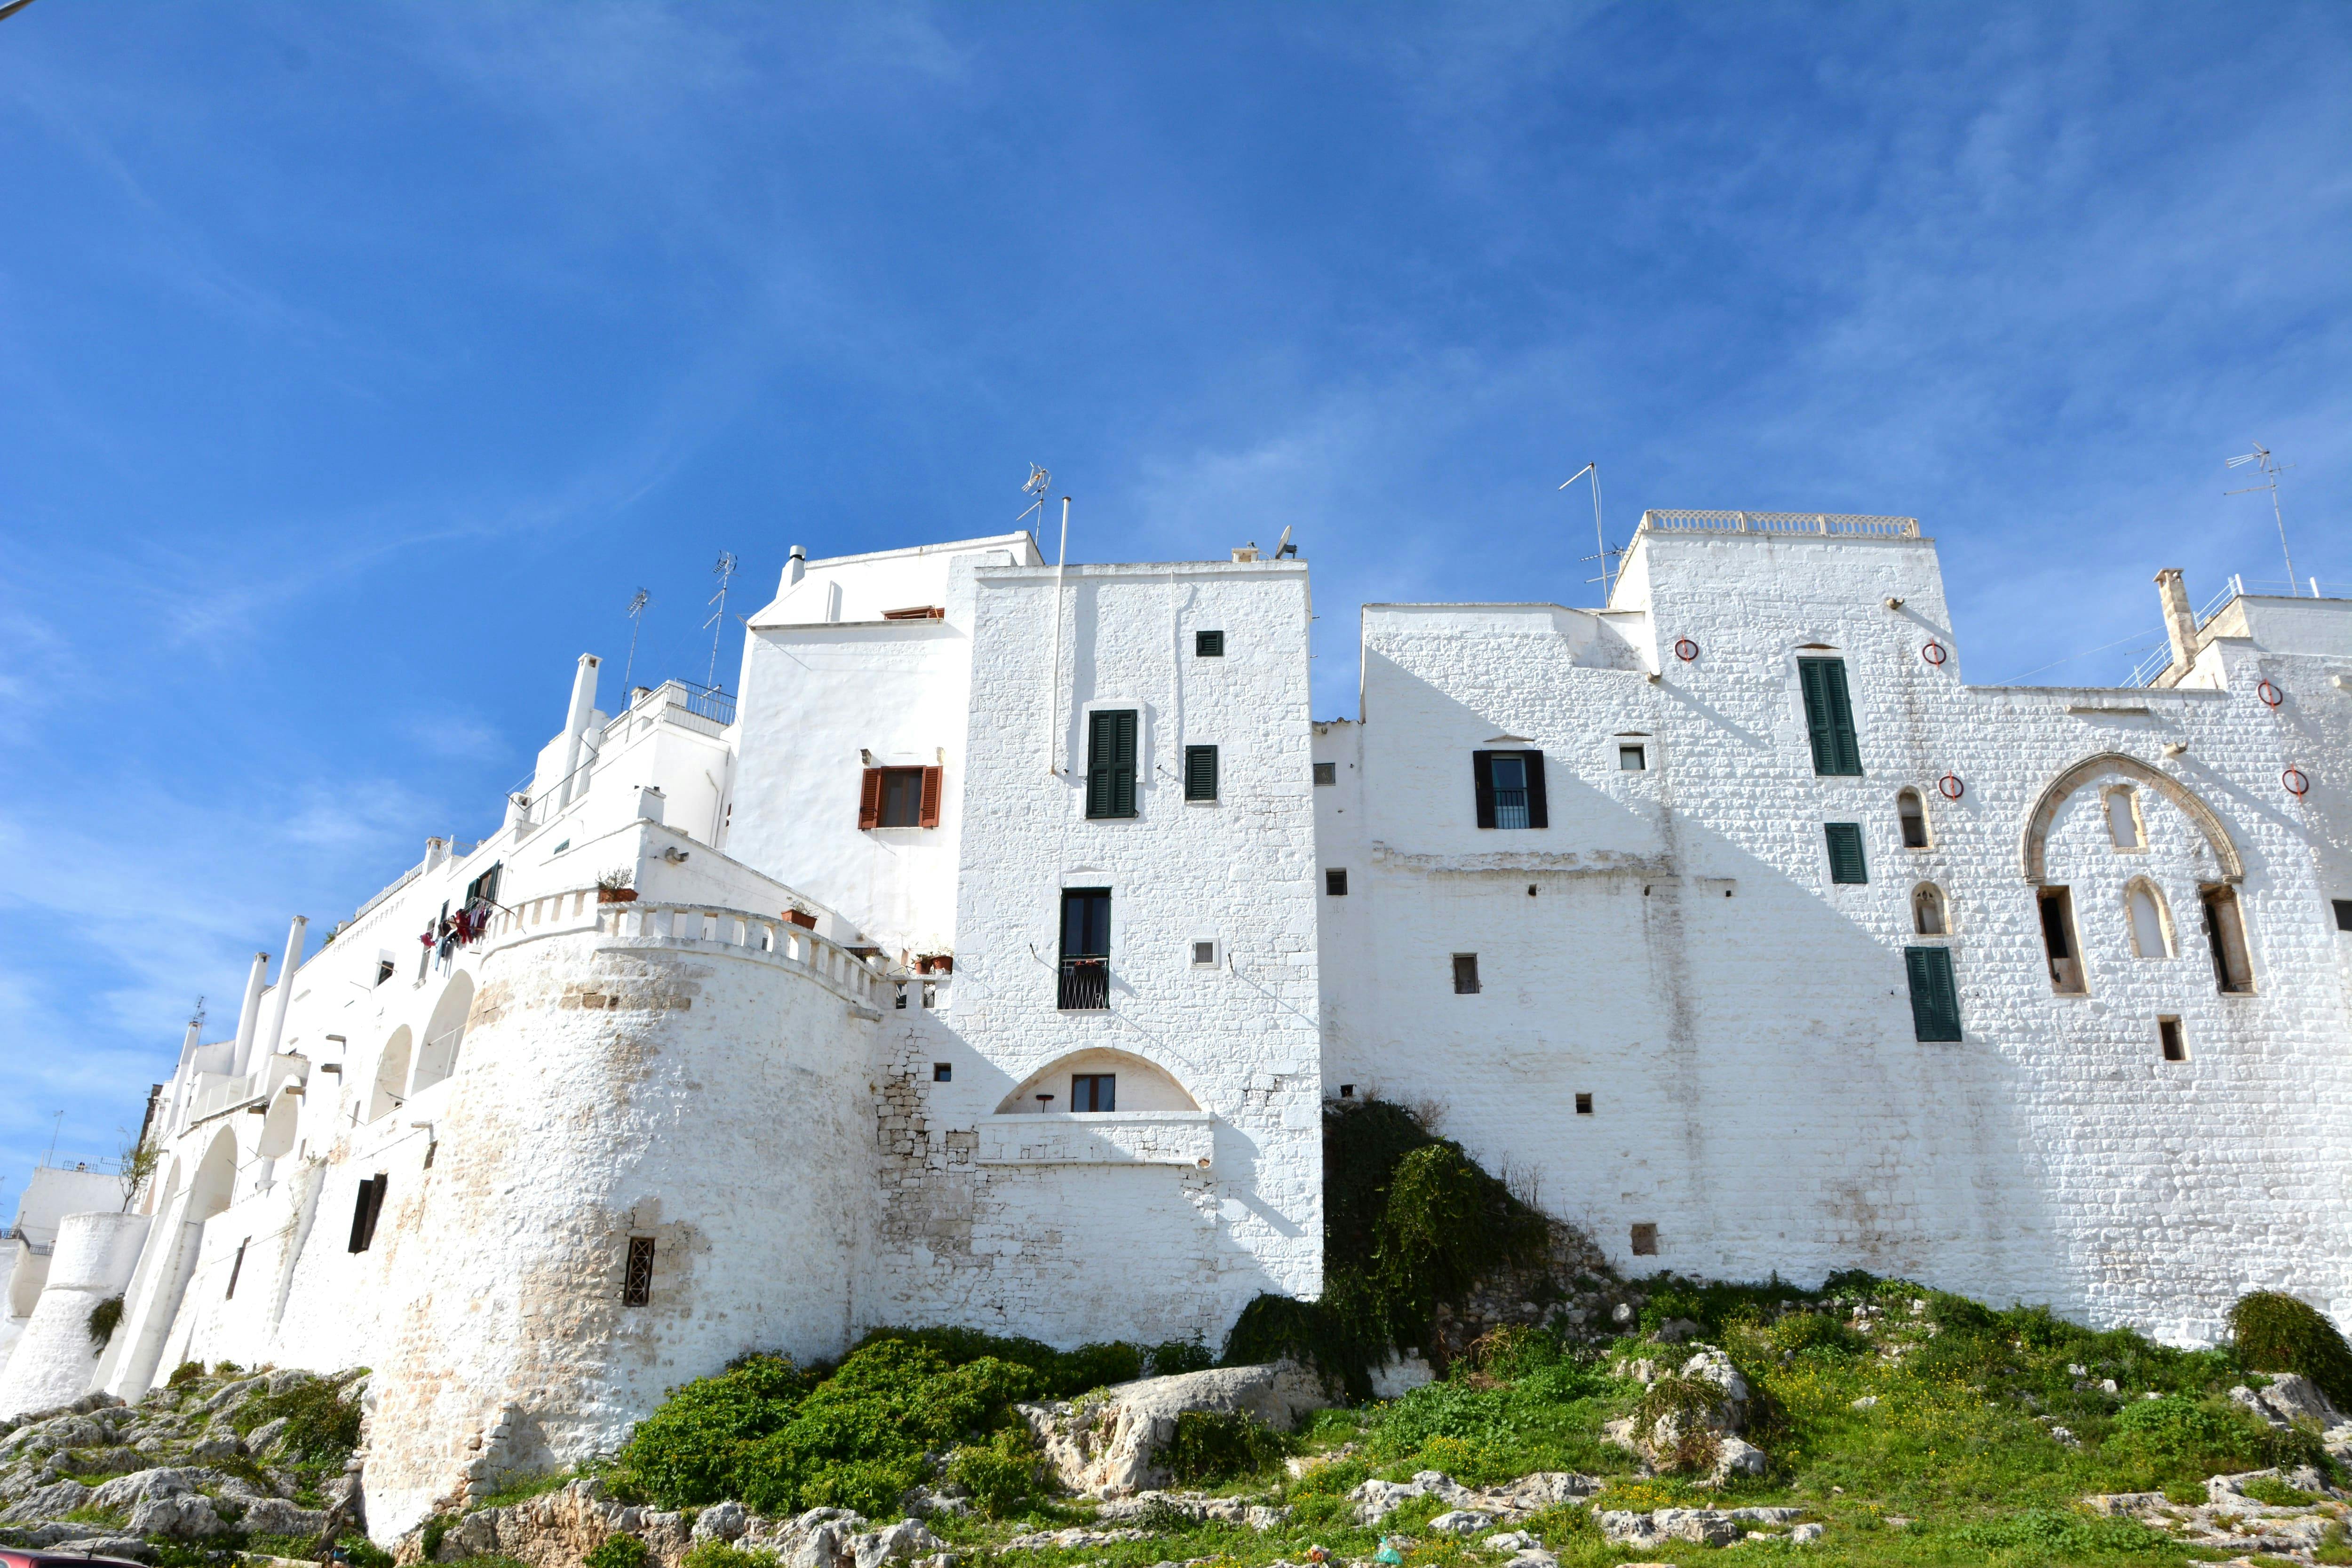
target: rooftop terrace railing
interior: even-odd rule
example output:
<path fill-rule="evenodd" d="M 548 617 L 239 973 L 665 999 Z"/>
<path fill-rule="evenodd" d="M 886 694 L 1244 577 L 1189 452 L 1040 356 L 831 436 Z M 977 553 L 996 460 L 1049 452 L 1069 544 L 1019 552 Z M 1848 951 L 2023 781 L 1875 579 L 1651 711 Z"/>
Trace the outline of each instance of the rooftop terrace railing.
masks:
<path fill-rule="evenodd" d="M 1720 510 L 1653 510 L 1643 511 L 1641 527 L 1651 531 L 1788 534 L 1918 539 L 1917 519 L 1911 517 L 1816 513 L 1812 514 Z"/>

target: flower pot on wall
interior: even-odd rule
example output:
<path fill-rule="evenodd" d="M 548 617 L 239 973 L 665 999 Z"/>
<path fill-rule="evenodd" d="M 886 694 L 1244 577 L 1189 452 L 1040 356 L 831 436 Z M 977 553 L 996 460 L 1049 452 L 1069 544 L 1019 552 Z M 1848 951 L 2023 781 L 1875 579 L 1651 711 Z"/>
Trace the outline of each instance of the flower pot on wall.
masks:
<path fill-rule="evenodd" d="M 602 903 L 624 903 L 636 900 L 638 895 L 635 889 L 629 888 L 606 888 L 599 886 L 597 902 Z"/>
<path fill-rule="evenodd" d="M 783 911 L 785 919 L 794 925 L 806 929 L 814 930 L 818 922 L 814 914 L 795 910 Z"/>

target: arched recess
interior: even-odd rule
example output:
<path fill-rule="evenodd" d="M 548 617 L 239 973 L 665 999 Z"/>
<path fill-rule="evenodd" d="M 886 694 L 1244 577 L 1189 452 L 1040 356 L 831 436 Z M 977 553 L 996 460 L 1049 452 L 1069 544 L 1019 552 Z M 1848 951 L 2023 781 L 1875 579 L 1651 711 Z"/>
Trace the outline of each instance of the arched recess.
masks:
<path fill-rule="evenodd" d="M 1948 903 L 1940 888 L 1932 881 L 1922 881 L 1912 889 L 1911 903 L 1915 934 L 1942 936 L 1951 934 L 1951 922 Z"/>
<path fill-rule="evenodd" d="M 403 1025 L 386 1042 L 380 1054 L 366 1120 L 372 1121 L 381 1119 L 405 1101 L 413 1037 L 409 1029 Z"/>
<path fill-rule="evenodd" d="M 439 997 L 425 1028 L 424 1041 L 418 1049 L 412 1094 L 453 1076 L 475 989 L 470 974 L 461 972 L 452 978 Z"/>
<path fill-rule="evenodd" d="M 1116 1109 L 1118 1112 L 1196 1111 L 1201 1108 L 1175 1078 L 1160 1067 L 1133 1053 L 1111 1049 L 1088 1049 L 1061 1058 L 1024 1079 L 995 1110 L 998 1115 L 1068 1110 L 1072 1103 L 1074 1078 L 1109 1076 L 1115 1078 Z M 1054 1096 L 1043 1105 L 1035 1097 L 1041 1093 Z"/>
<path fill-rule="evenodd" d="M 2167 900 L 2154 882 L 2146 877 L 2135 877 L 2126 884 L 2124 894 L 2127 930 L 2135 955 L 2141 959 L 2164 959 L 2178 956 L 2178 943 Z"/>
<path fill-rule="evenodd" d="M 2177 780 L 2137 758 L 2113 752 L 2095 754 L 2075 763 L 2057 775 L 2040 795 L 2026 823 L 2021 842 L 2021 861 L 2024 879 L 2036 886 L 2045 882 L 2046 836 L 2059 808 L 2078 787 L 2105 773 L 2117 773 L 2152 788 L 2181 810 L 2206 837 L 2215 855 L 2221 880 L 2234 884 L 2243 879 L 2242 862 L 2220 817 L 2202 800 Z"/>
<path fill-rule="evenodd" d="M 301 1100 L 290 1084 L 282 1088 L 268 1108 L 256 1148 L 257 1154 L 265 1158 L 278 1158 L 292 1152 L 299 1127 Z"/>
<path fill-rule="evenodd" d="M 184 1219 L 189 1223 L 202 1223 L 229 1206 L 233 1194 L 237 1163 L 236 1137 L 231 1131 L 224 1129 L 212 1140 L 191 1181 L 189 1200 Z"/>

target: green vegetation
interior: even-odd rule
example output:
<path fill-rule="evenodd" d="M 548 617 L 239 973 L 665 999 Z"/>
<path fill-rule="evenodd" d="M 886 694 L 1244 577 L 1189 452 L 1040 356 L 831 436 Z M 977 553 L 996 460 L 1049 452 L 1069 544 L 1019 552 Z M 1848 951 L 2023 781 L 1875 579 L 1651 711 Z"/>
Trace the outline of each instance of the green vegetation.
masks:
<path fill-rule="evenodd" d="M 561 1470 L 537 1475 L 510 1477 L 503 1485 L 475 1499 L 473 1505 L 477 1510 L 509 1506 L 560 1489 L 577 1477 L 575 1471 Z"/>
<path fill-rule="evenodd" d="M 177 1364 L 167 1380 L 167 1386 L 171 1388 L 182 1388 L 201 1379 L 205 1375 L 205 1369 L 201 1362 L 189 1361 Z"/>
<path fill-rule="evenodd" d="M 86 1329 L 93 1345 L 102 1351 L 110 1342 L 122 1319 L 125 1302 L 122 1295 L 117 1295 L 100 1301 L 92 1308 L 86 1320 Z"/>
<path fill-rule="evenodd" d="M 1175 1433 L 1161 1457 L 1177 1484 L 1186 1487 L 1199 1487 L 1253 1474 L 1276 1464 L 1286 1455 L 1288 1447 L 1282 1435 L 1245 1414 L 1187 1411 L 1178 1415 Z"/>
<path fill-rule="evenodd" d="M 583 1560 L 584 1568 L 646 1568 L 651 1554 L 644 1541 L 635 1535 L 616 1532 L 585 1554 Z"/>
<path fill-rule="evenodd" d="M 2310 1379 L 2338 1408 L 2352 1409 L 2352 1346 L 2328 1319 L 2309 1305 L 2284 1293 L 2264 1291 L 2251 1293 L 2238 1301 L 2229 1316 L 2233 1338 L 2246 1366 L 2262 1372 L 2299 1373 Z"/>

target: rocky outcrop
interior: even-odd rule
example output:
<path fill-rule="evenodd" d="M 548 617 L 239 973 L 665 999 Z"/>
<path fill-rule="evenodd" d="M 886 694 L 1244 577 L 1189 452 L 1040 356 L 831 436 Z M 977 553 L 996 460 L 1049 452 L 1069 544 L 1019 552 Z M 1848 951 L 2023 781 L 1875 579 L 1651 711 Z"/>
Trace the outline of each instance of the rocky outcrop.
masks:
<path fill-rule="evenodd" d="M 883 1568 L 887 1563 L 938 1558 L 946 1543 L 914 1518 L 870 1530 L 866 1519 L 847 1510 L 818 1508 L 789 1519 L 767 1519 L 729 1500 L 701 1510 L 689 1526 L 685 1515 L 622 1504 L 592 1478 L 518 1504 L 468 1513 L 441 1531 L 434 1562 L 447 1563 L 484 1555 L 509 1557 L 538 1568 L 575 1568 L 589 1553 L 616 1534 L 636 1536 L 663 1568 L 676 1568 L 694 1543 L 711 1540 L 776 1557 L 782 1568 Z M 397 1564 L 423 1563 L 424 1531 L 404 1538 L 394 1552 Z"/>
<path fill-rule="evenodd" d="M 1620 1367 L 1621 1373 L 1642 1383 L 1651 1393 L 1637 1414 L 1605 1424 L 1603 1437 L 1635 1453 L 1654 1473 L 1704 1468 L 1711 1483 L 1718 1485 L 1735 1476 L 1761 1476 L 1769 1465 L 1765 1452 L 1739 1436 L 1747 1428 L 1751 1401 L 1749 1386 L 1729 1357 L 1718 1348 L 1702 1345 L 1675 1373 L 1664 1372 L 1654 1360 L 1637 1360 Z"/>
<path fill-rule="evenodd" d="M 1447 1503 L 1451 1513 L 1478 1515 L 1482 1523 L 1463 1526 L 1458 1533 L 1472 1533 L 1495 1522 L 1514 1522 L 1550 1508 L 1580 1501 L 1601 1490 L 1603 1481 L 1575 1472 L 1538 1472 L 1495 1488 L 1469 1489 L 1439 1471 L 1418 1471 L 1409 1482 L 1365 1481 L 1347 1495 L 1356 1504 L 1359 1521 L 1367 1526 L 1377 1525 L 1401 1504 L 1420 1497 L 1434 1497 Z"/>
<path fill-rule="evenodd" d="M 1062 1484 L 1072 1491 L 1105 1498 L 1127 1497 L 1149 1489 L 1164 1488 L 1172 1478 L 1158 1458 L 1175 1435 L 1179 1415 L 1191 1411 L 1244 1414 L 1286 1433 L 1302 1415 L 1330 1405 L 1318 1379 L 1291 1362 L 1214 1369 L 1118 1384 L 1080 1401 L 1015 1406 L 1038 1440 Z"/>
<path fill-rule="evenodd" d="M 1732 1510 L 1660 1509 L 1647 1512 L 1625 1510 L 1601 1510 L 1593 1517 L 1605 1540 L 1617 1544 L 1652 1547 L 1675 1542 L 1719 1547 L 1731 1544 L 1755 1525 L 1788 1525 L 1801 1518 L 1804 1510 L 1794 1508 L 1743 1508 Z M 1817 1527 L 1803 1539 L 1815 1540 L 1820 1532 Z"/>

